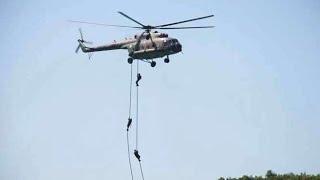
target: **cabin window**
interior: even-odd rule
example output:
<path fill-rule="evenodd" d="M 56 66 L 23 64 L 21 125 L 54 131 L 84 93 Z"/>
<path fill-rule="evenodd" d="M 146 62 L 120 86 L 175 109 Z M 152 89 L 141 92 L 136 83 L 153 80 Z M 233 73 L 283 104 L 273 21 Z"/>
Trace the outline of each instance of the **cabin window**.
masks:
<path fill-rule="evenodd" d="M 163 42 L 163 46 L 167 46 L 168 44 L 168 43 L 165 39 Z"/>

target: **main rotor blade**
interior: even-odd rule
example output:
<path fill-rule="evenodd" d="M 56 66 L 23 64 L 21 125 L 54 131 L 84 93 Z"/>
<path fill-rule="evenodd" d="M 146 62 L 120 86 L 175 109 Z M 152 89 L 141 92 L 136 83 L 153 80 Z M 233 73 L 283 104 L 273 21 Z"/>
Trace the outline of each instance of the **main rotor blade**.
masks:
<path fill-rule="evenodd" d="M 120 13 L 122 15 L 135 22 L 143 27 L 146 26 L 141 23 L 135 20 L 122 12 L 118 11 L 118 13 Z"/>
<path fill-rule="evenodd" d="M 191 29 L 206 28 L 213 28 L 216 26 L 200 26 L 196 27 L 170 27 L 156 28 L 157 29 Z"/>
<path fill-rule="evenodd" d="M 83 36 L 81 28 L 79 28 L 79 32 L 80 32 L 81 39 L 83 39 Z"/>
<path fill-rule="evenodd" d="M 174 25 L 188 22 L 193 21 L 199 20 L 212 17 L 215 15 L 208 15 L 210 16 L 206 16 L 192 19 L 182 21 L 178 22 L 172 23 L 161 25 L 155 26 L 156 28 L 160 27 L 164 27 Z"/>
<path fill-rule="evenodd" d="M 106 26 L 117 27 L 121 27 L 132 28 L 141 29 L 142 27 L 127 26 L 117 25 L 112 25 L 100 23 L 89 22 L 79 21 L 68 20 L 69 22 L 78 23 L 86 24 L 95 25 Z"/>

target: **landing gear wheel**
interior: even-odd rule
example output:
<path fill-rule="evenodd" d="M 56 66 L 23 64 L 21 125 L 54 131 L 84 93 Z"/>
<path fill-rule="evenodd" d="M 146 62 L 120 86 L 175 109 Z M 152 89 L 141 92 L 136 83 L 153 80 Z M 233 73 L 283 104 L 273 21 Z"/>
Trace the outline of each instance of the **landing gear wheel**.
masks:
<path fill-rule="evenodd" d="M 164 61 L 165 63 L 169 63 L 170 62 L 169 58 L 165 58 Z"/>
<path fill-rule="evenodd" d="M 128 63 L 131 64 L 133 63 L 133 58 L 128 58 Z"/>
<path fill-rule="evenodd" d="M 156 62 L 154 61 L 151 62 L 151 67 L 155 67 L 156 66 Z"/>

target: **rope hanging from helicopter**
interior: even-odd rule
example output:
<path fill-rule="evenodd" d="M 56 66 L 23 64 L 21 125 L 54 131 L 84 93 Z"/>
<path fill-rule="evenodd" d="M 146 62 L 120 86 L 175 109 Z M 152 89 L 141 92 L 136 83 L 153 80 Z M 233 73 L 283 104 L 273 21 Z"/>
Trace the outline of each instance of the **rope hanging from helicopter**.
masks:
<path fill-rule="evenodd" d="M 139 100 L 139 86 L 138 82 L 140 81 L 142 77 L 139 72 L 139 60 L 137 60 L 137 75 L 136 86 L 137 90 L 136 91 L 136 147 L 134 151 L 134 154 L 135 156 L 138 160 L 140 168 L 142 179 L 144 180 L 144 176 L 142 168 L 141 161 L 138 149 L 138 124 Z M 131 63 L 130 82 L 130 90 L 129 109 L 129 116 L 127 126 L 127 143 L 128 157 L 130 169 L 131 177 L 132 180 L 134 179 L 132 168 L 131 160 L 130 156 L 130 152 L 129 133 L 129 129 L 131 125 L 132 121 L 131 113 L 132 113 L 131 109 L 132 109 L 132 70 L 132 65 Z"/>
<path fill-rule="evenodd" d="M 132 121 L 131 114 L 131 109 L 132 101 L 131 103 L 132 91 L 132 64 L 129 66 L 131 67 L 130 78 L 130 92 L 129 107 L 129 114 L 127 126 L 127 143 L 128 157 L 130 169 L 131 177 L 132 180 L 134 180 L 133 175 L 131 161 L 130 154 L 130 150 L 129 135 L 129 129 L 131 125 Z"/>
<path fill-rule="evenodd" d="M 136 89 L 136 150 L 138 150 L 138 132 L 139 128 L 138 130 L 139 126 L 138 125 L 139 116 L 138 112 L 139 114 L 139 86 L 138 82 L 141 80 L 141 76 L 139 72 L 139 60 L 137 60 L 137 74 Z"/>

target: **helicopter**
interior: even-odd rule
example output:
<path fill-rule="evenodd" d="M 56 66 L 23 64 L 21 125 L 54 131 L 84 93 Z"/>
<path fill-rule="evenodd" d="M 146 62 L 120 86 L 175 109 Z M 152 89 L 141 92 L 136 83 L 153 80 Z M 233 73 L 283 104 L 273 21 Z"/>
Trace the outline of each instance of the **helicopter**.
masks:
<path fill-rule="evenodd" d="M 100 46 L 92 47 L 87 46 L 87 44 L 92 44 L 92 42 L 86 41 L 84 40 L 81 28 L 79 28 L 80 35 L 81 39 L 77 39 L 79 44 L 75 52 L 77 53 L 81 47 L 81 50 L 85 53 L 89 53 L 89 60 L 93 52 L 113 50 L 124 49 L 128 50 L 128 54 L 129 56 L 127 60 L 129 64 L 133 64 L 133 60 L 140 60 L 151 64 L 151 67 L 155 67 L 156 63 L 153 59 L 166 57 L 164 60 L 165 64 L 170 62 L 169 55 L 178 54 L 176 53 L 182 52 L 182 46 L 179 41 L 175 38 L 171 37 L 165 33 L 161 33 L 155 30 L 162 29 L 170 30 L 173 29 L 193 29 L 212 28 L 215 26 L 200 26 L 178 27 L 167 27 L 174 25 L 203 19 L 212 17 L 215 15 L 210 15 L 191 19 L 177 22 L 154 26 L 149 25 L 145 25 L 130 17 L 122 12 L 119 11 L 118 13 L 136 23 L 141 26 L 132 26 L 114 25 L 97 23 L 78 21 L 69 20 L 70 22 L 104 26 L 108 26 L 126 28 L 140 29 L 145 30 L 141 33 L 137 34 L 132 38 L 127 39 L 119 41 L 113 41 L 112 43 Z"/>

